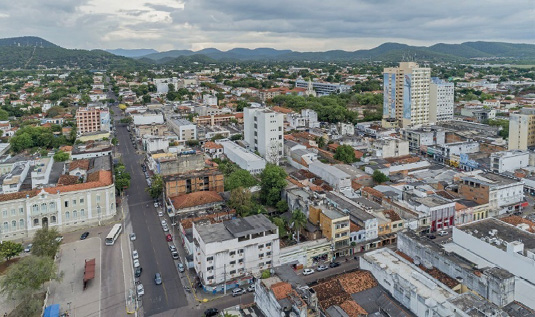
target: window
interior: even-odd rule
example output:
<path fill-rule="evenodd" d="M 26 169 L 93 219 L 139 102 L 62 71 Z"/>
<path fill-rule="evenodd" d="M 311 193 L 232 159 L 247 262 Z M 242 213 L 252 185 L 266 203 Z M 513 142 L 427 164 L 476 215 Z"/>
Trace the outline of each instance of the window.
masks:
<path fill-rule="evenodd" d="M 231 260 L 230 265 L 232 265 L 236 264 L 236 261 L 232 261 Z"/>
<path fill-rule="evenodd" d="M 41 206 L 41 213 L 47 213 L 47 205 L 46 203 L 42 203 Z"/>
<path fill-rule="evenodd" d="M 16 215 L 16 211 L 13 207 L 13 209 L 11 209 L 11 216 L 15 216 Z"/>
<path fill-rule="evenodd" d="M 24 208 L 23 207 L 19 207 L 19 214 L 22 215 L 24 214 Z"/>
<path fill-rule="evenodd" d="M 267 265 L 271 265 L 271 261 L 267 261 L 266 264 Z"/>
<path fill-rule="evenodd" d="M 78 213 L 75 209 L 72 213 L 73 213 L 73 219 L 76 219 L 78 217 Z"/>
<path fill-rule="evenodd" d="M 79 202 L 80 204 L 84 204 L 84 198 L 80 198 Z"/>
<path fill-rule="evenodd" d="M 241 264 L 243 264 L 244 260 L 243 259 L 239 259 L 238 263 Z"/>
<path fill-rule="evenodd" d="M 207 267 L 208 272 L 209 271 L 212 271 L 213 270 L 213 266 L 209 266 L 211 267 Z"/>
<path fill-rule="evenodd" d="M 52 216 L 51 219 L 51 223 L 56 223 L 57 219 L 56 216 Z"/>
<path fill-rule="evenodd" d="M 8 213 L 7 210 L 3 210 L 2 215 L 3 213 L 3 217 L 7 217 Z"/>
<path fill-rule="evenodd" d="M 70 213 L 67 211 L 65 214 L 65 218 L 68 219 L 70 219 Z"/>
<path fill-rule="evenodd" d="M 259 258 L 263 258 L 264 254 L 262 253 L 260 253 L 259 256 Z"/>
<path fill-rule="evenodd" d="M 19 222 L 19 227 L 20 229 L 24 229 L 24 219 L 20 219 Z"/>
<path fill-rule="evenodd" d="M 100 195 L 97 195 L 96 198 L 96 202 L 99 203 L 100 201 Z"/>
<path fill-rule="evenodd" d="M 266 252 L 266 256 L 271 256 L 271 252 Z"/>
<path fill-rule="evenodd" d="M 213 280 L 214 278 L 214 276 L 210 276 L 206 278 L 209 280 Z"/>
<path fill-rule="evenodd" d="M 271 247 L 271 243 L 266 243 L 265 246 L 267 247 Z"/>
<path fill-rule="evenodd" d="M 243 254 L 244 253 L 244 249 L 239 249 L 238 252 L 239 254 Z"/>
<path fill-rule="evenodd" d="M 85 217 L 85 210 L 83 209 L 80 210 L 80 215 L 81 217 Z"/>
<path fill-rule="evenodd" d="M 97 214 L 101 214 L 101 207 L 99 206 L 97 206 Z"/>
<path fill-rule="evenodd" d="M 263 245 L 258 245 L 258 248 L 261 249 L 265 246 L 262 244 Z"/>
<path fill-rule="evenodd" d="M 64 203 L 65 207 L 68 207 L 69 203 L 68 205 L 68 201 L 65 201 Z"/>
<path fill-rule="evenodd" d="M 34 226 L 38 226 L 39 224 L 39 219 L 34 219 L 33 224 L 34 222 Z"/>
<path fill-rule="evenodd" d="M 210 256 L 209 258 L 208 256 L 206 260 L 208 261 L 212 261 L 213 260 L 213 256 Z"/>
<path fill-rule="evenodd" d="M 229 272 L 231 275 L 236 274 L 236 270 L 232 270 Z"/>
<path fill-rule="evenodd" d="M 231 251 L 229 254 L 230 256 L 234 256 L 236 252 L 235 251 Z"/>
<path fill-rule="evenodd" d="M 77 201 L 75 200 L 77 199 L 73 199 L 72 201 L 72 205 L 75 206 Z"/>
<path fill-rule="evenodd" d="M 15 220 L 13 220 L 11 225 L 12 229 L 12 230 L 16 230 L 17 228 L 17 221 Z"/>
<path fill-rule="evenodd" d="M 56 207 L 54 202 L 50 202 L 52 203 L 49 203 L 49 208 L 50 212 L 56 212 Z"/>
<path fill-rule="evenodd" d="M 4 232 L 8 232 L 9 230 L 9 226 L 8 222 L 4 222 L 3 225 L 3 230 Z"/>

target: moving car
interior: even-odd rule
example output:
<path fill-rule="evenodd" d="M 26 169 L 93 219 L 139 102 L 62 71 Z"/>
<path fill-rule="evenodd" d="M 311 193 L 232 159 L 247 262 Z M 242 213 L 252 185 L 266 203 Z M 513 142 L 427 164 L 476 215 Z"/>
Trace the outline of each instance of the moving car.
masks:
<path fill-rule="evenodd" d="M 133 265 L 135 269 L 136 268 L 140 267 L 140 264 L 139 259 L 136 259 L 133 261 Z"/>
<path fill-rule="evenodd" d="M 138 297 L 139 296 L 143 296 L 145 294 L 144 292 L 144 288 L 142 284 L 138 284 L 136 288 L 137 292 Z"/>
<path fill-rule="evenodd" d="M 27 253 L 29 253 L 30 252 L 33 245 L 34 244 L 29 243 L 31 244 L 29 244 L 24 248 L 24 252 Z"/>
<path fill-rule="evenodd" d="M 329 265 L 330 268 L 334 268 L 340 266 L 340 263 L 338 262 L 331 262 Z"/>
<path fill-rule="evenodd" d="M 81 235 L 80 239 L 82 240 L 84 240 L 89 236 L 89 232 L 85 232 Z"/>
<path fill-rule="evenodd" d="M 138 278 L 141 276 L 142 271 L 142 267 L 138 267 L 136 268 L 135 269 L 135 277 Z"/>
<path fill-rule="evenodd" d="M 430 239 L 436 239 L 436 236 L 434 235 L 428 235 L 427 237 Z"/>
<path fill-rule="evenodd" d="M 139 254 L 138 254 L 137 250 L 135 250 L 132 252 L 132 256 L 134 260 L 139 258 Z"/>
<path fill-rule="evenodd" d="M 444 230 L 442 230 L 438 232 L 439 237 L 440 236 L 443 236 L 448 235 L 448 232 Z"/>
<path fill-rule="evenodd" d="M 324 265 L 319 265 L 317 268 L 317 270 L 318 272 L 323 271 L 328 269 L 328 266 Z"/>
<path fill-rule="evenodd" d="M 182 263 L 178 263 L 177 266 L 179 272 L 182 273 L 185 271 L 184 267 Z"/>
<path fill-rule="evenodd" d="M 161 285 L 162 283 L 162 279 L 160 273 L 155 273 L 155 277 L 154 280 L 156 285 Z"/>
<path fill-rule="evenodd" d="M 131 241 L 135 241 L 136 239 L 136 234 L 135 233 L 131 233 L 130 235 L 130 239 Z"/>
<path fill-rule="evenodd" d="M 220 311 L 216 308 L 209 308 L 204 311 L 204 315 L 207 317 L 211 317 L 216 316 L 219 312 Z"/>
<path fill-rule="evenodd" d="M 314 270 L 312 269 L 304 269 L 303 271 L 303 275 L 304 275 L 306 276 L 314 273 Z"/>
<path fill-rule="evenodd" d="M 246 293 L 246 291 L 242 288 L 237 288 L 232 291 L 232 295 L 233 297 L 238 296 L 239 296 Z"/>

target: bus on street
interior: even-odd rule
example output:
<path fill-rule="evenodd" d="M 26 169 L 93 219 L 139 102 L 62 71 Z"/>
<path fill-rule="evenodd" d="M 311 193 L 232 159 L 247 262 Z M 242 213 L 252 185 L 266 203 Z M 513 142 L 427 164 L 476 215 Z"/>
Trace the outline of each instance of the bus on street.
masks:
<path fill-rule="evenodd" d="M 122 225 L 120 224 L 115 224 L 108 235 L 107 236 L 105 240 L 105 244 L 108 245 L 114 245 L 115 242 L 120 234 L 122 230 Z"/>

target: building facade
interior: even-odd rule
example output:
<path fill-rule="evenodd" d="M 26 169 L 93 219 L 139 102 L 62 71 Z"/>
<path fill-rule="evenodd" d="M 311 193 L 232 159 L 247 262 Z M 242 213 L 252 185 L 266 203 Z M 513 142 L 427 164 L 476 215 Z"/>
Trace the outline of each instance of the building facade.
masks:
<path fill-rule="evenodd" d="M 109 111 L 95 107 L 82 107 L 77 109 L 76 113 L 77 133 L 79 134 L 83 134 L 102 131 L 109 131 Z"/>
<path fill-rule="evenodd" d="M 163 176 L 165 197 L 172 197 L 199 191 L 214 191 L 220 193 L 224 191 L 224 175 L 216 169 L 208 169 L 200 171 L 168 176 Z"/>
<path fill-rule="evenodd" d="M 278 165 L 279 159 L 284 156 L 283 141 L 283 127 L 284 115 L 265 108 L 258 108 L 248 107 L 244 109 L 244 140 L 248 143 L 251 150 L 256 151 L 269 162 L 273 163 Z"/>
<path fill-rule="evenodd" d="M 429 122 L 433 124 L 438 122 L 447 121 L 453 120 L 454 108 L 454 84 L 445 81 L 435 77 L 431 78 L 430 88 L 429 103 L 430 107 L 429 112 Z"/>
<path fill-rule="evenodd" d="M 527 109 L 523 109 L 522 113 L 518 114 L 511 114 L 509 120 L 509 127 L 508 150 L 526 150 L 530 147 L 535 146 L 535 109 L 529 109 L 529 113 Z"/>
<path fill-rule="evenodd" d="M 418 63 L 410 62 L 401 62 L 397 68 L 384 68 L 383 85 L 384 92 L 383 115 L 384 120 L 394 122 L 401 127 L 408 127 L 416 125 L 429 124 L 429 94 L 431 74 L 431 69 L 419 67 Z"/>

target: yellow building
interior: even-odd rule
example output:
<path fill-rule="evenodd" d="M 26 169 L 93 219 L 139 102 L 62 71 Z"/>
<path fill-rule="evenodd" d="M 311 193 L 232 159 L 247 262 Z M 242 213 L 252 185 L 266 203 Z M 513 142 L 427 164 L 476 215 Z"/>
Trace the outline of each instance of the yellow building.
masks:
<path fill-rule="evenodd" d="M 330 241 L 334 250 L 334 254 L 336 257 L 345 255 L 346 250 L 349 245 L 350 237 L 350 219 L 349 215 L 343 213 L 332 207 L 328 207 L 323 205 L 309 206 L 309 219 L 314 224 L 319 224 L 320 230 L 322 231 L 322 235 Z"/>

